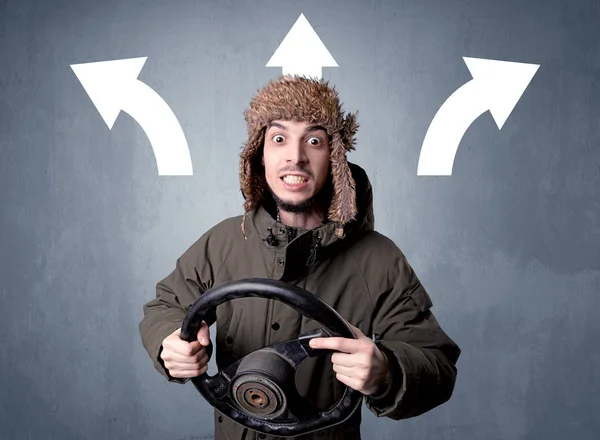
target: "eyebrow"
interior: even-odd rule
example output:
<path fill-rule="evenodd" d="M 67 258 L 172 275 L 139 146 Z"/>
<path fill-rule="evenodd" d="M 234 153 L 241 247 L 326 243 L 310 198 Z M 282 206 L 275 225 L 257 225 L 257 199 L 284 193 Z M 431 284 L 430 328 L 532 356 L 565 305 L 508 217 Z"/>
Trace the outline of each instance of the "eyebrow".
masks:
<path fill-rule="evenodd" d="M 326 132 L 328 131 L 322 126 L 320 125 L 313 125 L 306 128 L 305 132 L 312 132 L 322 130 Z M 288 131 L 287 127 L 279 123 L 275 122 L 271 122 L 268 127 L 268 128 L 272 127 L 276 127 L 285 131 Z"/>

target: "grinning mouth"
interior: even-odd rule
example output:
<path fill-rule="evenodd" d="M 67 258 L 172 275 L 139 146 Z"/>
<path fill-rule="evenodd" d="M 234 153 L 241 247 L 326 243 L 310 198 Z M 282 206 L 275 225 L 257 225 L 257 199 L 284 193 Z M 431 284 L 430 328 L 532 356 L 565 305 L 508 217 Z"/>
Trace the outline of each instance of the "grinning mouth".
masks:
<path fill-rule="evenodd" d="M 289 174 L 291 175 L 285 175 L 280 178 L 285 182 L 289 184 L 299 184 L 306 183 L 309 179 L 305 177 L 300 175 L 293 175 Z"/>

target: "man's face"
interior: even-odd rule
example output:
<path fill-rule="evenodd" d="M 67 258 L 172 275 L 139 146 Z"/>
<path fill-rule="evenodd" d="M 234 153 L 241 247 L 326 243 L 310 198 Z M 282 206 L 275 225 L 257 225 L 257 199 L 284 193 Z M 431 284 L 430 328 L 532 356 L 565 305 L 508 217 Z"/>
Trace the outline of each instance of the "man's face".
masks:
<path fill-rule="evenodd" d="M 275 120 L 267 128 L 264 144 L 263 163 L 267 182 L 278 203 L 284 210 L 300 212 L 309 208 L 311 203 L 325 184 L 328 178 L 330 155 L 330 145 L 327 133 L 323 127 L 300 122 Z"/>

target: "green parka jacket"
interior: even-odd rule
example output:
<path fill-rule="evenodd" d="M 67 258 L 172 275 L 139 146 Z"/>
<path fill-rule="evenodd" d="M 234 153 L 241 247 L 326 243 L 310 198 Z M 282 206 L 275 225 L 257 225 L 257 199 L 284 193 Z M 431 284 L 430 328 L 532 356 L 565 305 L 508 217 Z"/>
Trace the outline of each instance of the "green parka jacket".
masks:
<path fill-rule="evenodd" d="M 374 230 L 371 184 L 364 170 L 356 165 L 350 164 L 356 184 L 358 215 L 356 221 L 347 226 L 343 239 L 335 236 L 335 223 L 326 223 L 311 230 L 299 230 L 296 237 L 289 241 L 285 226 L 277 222 L 270 208 L 264 206 L 250 213 L 245 220 L 246 240 L 241 231 L 242 216 L 226 219 L 206 232 L 177 259 L 175 270 L 157 284 L 156 297 L 143 306 L 144 316 L 139 326 L 142 342 L 159 372 L 170 382 L 187 383 L 189 379 L 172 378 L 160 359 L 162 341 L 181 325 L 187 311 L 203 292 L 228 281 L 253 277 L 282 280 L 308 290 L 336 309 L 342 317 L 373 339 L 389 360 L 393 376 L 386 392 L 377 398 L 364 396 L 365 406 L 377 416 L 398 420 L 419 415 L 447 401 L 453 393 L 457 371 L 455 366 L 461 351 L 441 328 L 431 311 L 432 301 L 402 252 L 392 241 Z M 263 298 L 239 298 L 216 307 L 215 357 L 218 368 L 223 369 L 248 353 L 274 343 L 287 340 L 321 327 L 319 323 L 305 317 L 279 301 Z M 341 397 L 346 385 L 336 379 L 329 355 L 306 359 L 299 367 L 296 385 L 299 391 L 322 409 L 332 405 Z M 320 440 L 329 439 L 359 440 L 360 436 L 361 408 L 342 424 L 297 438 Z M 277 437 L 261 435 L 232 421 L 215 410 L 215 440 L 275 439 Z M 268 227 L 276 235 L 277 243 L 273 246 L 267 245 Z"/>

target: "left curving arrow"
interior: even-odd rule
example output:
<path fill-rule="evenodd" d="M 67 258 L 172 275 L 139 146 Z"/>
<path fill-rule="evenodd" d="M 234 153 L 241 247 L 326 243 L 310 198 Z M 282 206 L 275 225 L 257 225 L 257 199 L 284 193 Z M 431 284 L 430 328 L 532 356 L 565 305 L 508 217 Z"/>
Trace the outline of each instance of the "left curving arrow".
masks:
<path fill-rule="evenodd" d="M 183 130 L 169 105 L 150 87 L 137 79 L 148 57 L 135 58 L 70 65 L 72 69 L 109 128 L 112 128 L 121 110 L 125 112 L 138 122 L 148 137 L 154 152 L 159 175 L 173 175 L 184 176 L 193 174 L 192 163 L 188 145 Z"/>

